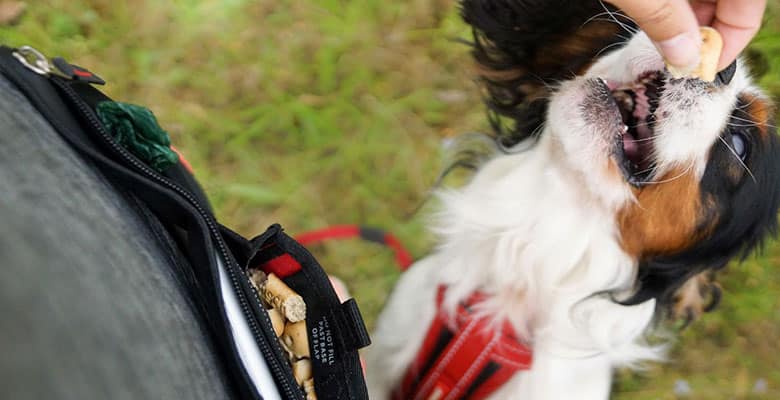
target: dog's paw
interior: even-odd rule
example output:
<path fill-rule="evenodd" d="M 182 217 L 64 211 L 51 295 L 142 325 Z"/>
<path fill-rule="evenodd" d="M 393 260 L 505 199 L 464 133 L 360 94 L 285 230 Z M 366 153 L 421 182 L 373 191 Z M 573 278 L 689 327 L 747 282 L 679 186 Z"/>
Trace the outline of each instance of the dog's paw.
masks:
<path fill-rule="evenodd" d="M 721 286 L 715 281 L 715 273 L 708 271 L 697 274 L 690 278 L 678 289 L 673 298 L 671 310 L 672 318 L 677 321 L 683 321 L 683 327 L 689 324 L 700 317 L 704 313 L 712 310 L 719 304 L 721 297 Z"/>

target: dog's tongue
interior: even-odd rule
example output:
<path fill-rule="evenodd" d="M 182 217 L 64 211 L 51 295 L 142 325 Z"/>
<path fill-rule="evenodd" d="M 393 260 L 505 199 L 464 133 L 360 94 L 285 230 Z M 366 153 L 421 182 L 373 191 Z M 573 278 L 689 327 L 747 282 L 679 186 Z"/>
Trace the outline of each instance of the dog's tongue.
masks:
<path fill-rule="evenodd" d="M 639 157 L 639 146 L 637 141 L 632 137 L 628 134 L 623 134 L 623 146 L 624 154 L 628 159 L 635 160 Z"/>

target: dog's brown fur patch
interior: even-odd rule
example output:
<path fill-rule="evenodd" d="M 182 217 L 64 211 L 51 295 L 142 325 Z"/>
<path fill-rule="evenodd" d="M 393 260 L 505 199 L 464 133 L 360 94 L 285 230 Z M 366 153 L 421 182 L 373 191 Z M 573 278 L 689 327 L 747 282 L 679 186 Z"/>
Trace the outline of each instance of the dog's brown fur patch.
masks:
<path fill-rule="evenodd" d="M 762 138 L 765 140 L 770 131 L 769 129 L 772 124 L 772 116 L 774 113 L 774 107 L 765 99 L 756 95 L 743 93 L 740 97 L 741 102 L 745 104 L 743 111 L 755 123 Z M 740 124 L 748 124 L 751 122 L 745 121 L 739 121 Z"/>
<path fill-rule="evenodd" d="M 621 235 L 621 244 L 625 251 L 639 259 L 651 256 L 668 254 L 688 248 L 704 235 L 717 219 L 707 207 L 707 202 L 703 201 L 698 181 L 693 173 L 682 170 L 672 170 L 657 180 L 669 182 L 645 186 L 635 192 L 636 200 L 618 213 L 618 223 Z"/>

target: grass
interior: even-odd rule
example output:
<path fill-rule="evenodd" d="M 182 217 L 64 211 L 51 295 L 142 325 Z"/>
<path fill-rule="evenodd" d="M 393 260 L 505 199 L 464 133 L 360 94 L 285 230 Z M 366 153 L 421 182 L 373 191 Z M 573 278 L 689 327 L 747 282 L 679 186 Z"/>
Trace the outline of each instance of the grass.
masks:
<path fill-rule="evenodd" d="M 390 228 L 419 257 L 429 249 L 433 239 L 424 232 L 425 214 L 411 214 L 424 200 L 441 167 L 441 140 L 454 134 L 488 128 L 469 69 L 467 49 L 453 40 L 469 33 L 458 17 L 452 0 L 359 1 L 323 0 L 312 1 L 186 0 L 169 1 L 51 0 L 30 2 L 27 13 L 17 27 L 0 27 L 0 41 L 13 45 L 30 44 L 50 55 L 61 55 L 102 75 L 109 83 L 104 90 L 114 98 L 149 106 L 188 158 L 213 201 L 220 220 L 247 235 L 259 233 L 273 222 L 281 222 L 291 234 L 334 224 L 359 223 Z M 682 332 L 671 361 L 639 373 L 621 372 L 616 387 L 616 399 L 674 399 L 674 382 L 683 378 L 690 384 L 693 399 L 780 399 L 780 362 L 777 355 L 780 341 L 780 247 L 772 243 L 762 256 L 731 267 L 724 279 L 725 295 L 721 308 Z M 328 271 L 346 279 L 370 325 L 399 274 L 387 249 L 359 242 L 347 241 L 316 246 L 313 250 Z M 764 55 L 766 73 L 760 83 L 780 99 L 780 21 L 770 18 L 752 47 Z M 765 394 L 754 394 L 751 390 L 759 377 L 768 383 Z"/>

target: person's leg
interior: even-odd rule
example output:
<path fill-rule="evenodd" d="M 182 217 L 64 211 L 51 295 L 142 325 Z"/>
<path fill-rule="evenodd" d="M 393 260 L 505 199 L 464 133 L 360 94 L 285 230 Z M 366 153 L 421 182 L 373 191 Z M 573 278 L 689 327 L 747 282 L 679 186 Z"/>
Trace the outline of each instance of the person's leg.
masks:
<path fill-rule="evenodd" d="M 0 76 L 0 352 L 0 383 L 4 399 L 217 399 L 229 397 L 229 388 L 206 332 L 176 273 L 169 256 L 125 198 L 114 190 L 89 164 L 77 156 L 10 83 Z"/>

